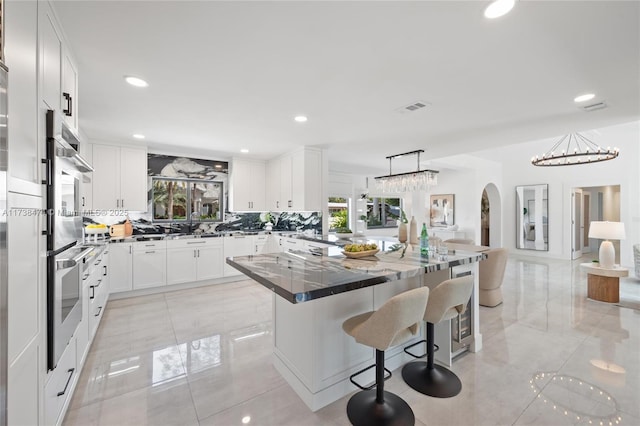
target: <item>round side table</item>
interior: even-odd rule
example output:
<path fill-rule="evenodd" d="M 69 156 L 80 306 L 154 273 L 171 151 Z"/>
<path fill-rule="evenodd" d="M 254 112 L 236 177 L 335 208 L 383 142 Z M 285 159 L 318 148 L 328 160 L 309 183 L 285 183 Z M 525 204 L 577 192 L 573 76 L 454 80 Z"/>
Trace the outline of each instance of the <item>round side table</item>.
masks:
<path fill-rule="evenodd" d="M 629 269 L 618 266 L 610 269 L 600 267 L 597 263 L 580 263 L 581 269 L 587 272 L 588 298 L 599 301 L 614 303 L 620 302 L 619 289 L 619 277 L 628 277 Z"/>

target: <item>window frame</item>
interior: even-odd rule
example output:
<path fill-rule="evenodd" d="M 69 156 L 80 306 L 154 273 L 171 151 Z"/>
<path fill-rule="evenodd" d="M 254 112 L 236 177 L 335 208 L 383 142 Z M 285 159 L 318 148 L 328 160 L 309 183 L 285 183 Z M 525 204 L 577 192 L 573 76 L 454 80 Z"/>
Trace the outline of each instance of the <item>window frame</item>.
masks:
<path fill-rule="evenodd" d="M 185 178 L 161 176 L 151 176 L 151 213 L 150 211 L 152 223 L 190 223 L 194 222 L 199 223 L 216 223 L 224 221 L 225 204 L 224 181 Z M 183 182 L 187 184 L 186 197 L 186 214 L 184 219 L 155 219 L 155 203 L 154 199 L 155 187 L 155 181 L 168 181 Z M 192 208 L 192 196 L 191 183 L 214 184 L 220 184 L 219 197 L 219 202 L 220 206 L 219 211 L 220 219 L 202 219 L 199 217 L 195 220 L 191 220 Z"/>
<path fill-rule="evenodd" d="M 367 229 L 389 229 L 397 227 L 397 220 L 402 220 L 402 213 L 404 201 L 402 197 L 394 197 L 383 195 L 379 196 L 375 195 L 369 195 L 367 198 L 367 218 L 366 223 Z M 380 225 L 370 225 L 370 217 L 369 207 L 370 203 L 374 204 L 374 199 L 378 199 L 380 204 L 385 205 L 387 200 L 391 199 L 395 199 L 399 200 L 398 206 L 399 212 L 398 217 L 393 225 L 384 225 L 387 221 L 387 213 L 385 208 L 381 209 Z M 373 211 L 373 205 L 372 208 Z"/>

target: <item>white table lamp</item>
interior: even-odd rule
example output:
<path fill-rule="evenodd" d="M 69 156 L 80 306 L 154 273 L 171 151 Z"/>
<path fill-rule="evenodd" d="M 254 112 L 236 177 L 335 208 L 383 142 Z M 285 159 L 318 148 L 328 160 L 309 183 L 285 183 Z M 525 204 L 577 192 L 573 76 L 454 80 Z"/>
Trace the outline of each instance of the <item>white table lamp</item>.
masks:
<path fill-rule="evenodd" d="M 588 238 L 604 239 L 600 246 L 599 253 L 599 261 L 600 267 L 610 269 L 614 268 L 615 258 L 615 250 L 610 240 L 620 240 L 625 239 L 625 230 L 624 223 L 620 222 L 596 221 L 592 221 L 590 225 Z"/>

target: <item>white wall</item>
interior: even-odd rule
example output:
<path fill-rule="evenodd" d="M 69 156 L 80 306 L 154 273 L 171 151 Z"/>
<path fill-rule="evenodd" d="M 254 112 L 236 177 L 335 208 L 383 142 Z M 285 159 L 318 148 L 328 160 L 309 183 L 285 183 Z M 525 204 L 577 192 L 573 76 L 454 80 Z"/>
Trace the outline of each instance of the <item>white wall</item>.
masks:
<path fill-rule="evenodd" d="M 604 147 L 615 146 L 621 150 L 618 159 L 593 164 L 557 167 L 535 167 L 530 164 L 531 155 L 540 155 L 551 147 L 557 138 L 531 142 L 478 153 L 483 157 L 489 155 L 502 159 L 504 190 L 503 223 L 504 235 L 503 246 L 526 255 L 570 259 L 571 247 L 571 231 L 570 227 L 571 205 L 571 189 L 578 187 L 590 187 L 620 185 L 620 220 L 626 224 L 626 239 L 620 243 L 621 265 L 629 267 L 633 265 L 632 246 L 640 242 L 640 174 L 638 165 L 640 164 L 640 121 L 627 124 L 598 129 L 597 132 L 587 132 L 590 138 Z M 515 249 L 515 185 L 549 184 L 548 204 L 549 208 L 549 252 L 542 252 Z M 610 213 L 610 208 L 605 208 L 605 216 Z"/>

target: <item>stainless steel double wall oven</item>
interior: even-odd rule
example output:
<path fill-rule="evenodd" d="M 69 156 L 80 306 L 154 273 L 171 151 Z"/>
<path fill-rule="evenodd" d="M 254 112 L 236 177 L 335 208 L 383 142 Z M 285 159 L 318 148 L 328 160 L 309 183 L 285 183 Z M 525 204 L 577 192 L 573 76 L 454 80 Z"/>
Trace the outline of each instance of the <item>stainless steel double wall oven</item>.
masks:
<path fill-rule="evenodd" d="M 47 300 L 48 346 L 48 368 L 53 370 L 81 320 L 82 310 L 82 272 L 84 260 L 94 249 L 81 246 L 82 240 L 82 214 L 80 200 L 80 184 L 84 173 L 92 172 L 92 168 L 77 152 L 78 140 L 71 130 L 66 127 L 60 114 L 49 109 L 46 119 L 47 134 L 46 149 L 46 178 L 43 183 L 46 184 L 47 218 L 46 234 L 47 238 Z"/>

